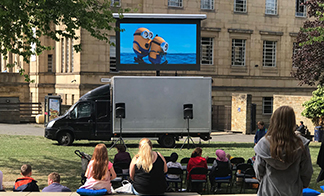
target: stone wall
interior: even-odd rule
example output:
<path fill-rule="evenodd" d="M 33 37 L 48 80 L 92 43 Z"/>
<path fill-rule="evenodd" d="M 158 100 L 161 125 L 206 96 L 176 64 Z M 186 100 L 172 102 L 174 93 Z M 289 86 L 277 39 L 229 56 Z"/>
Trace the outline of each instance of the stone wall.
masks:
<path fill-rule="evenodd" d="M 231 130 L 237 132 L 241 132 L 244 134 L 250 133 L 251 129 L 251 110 L 252 96 L 248 94 L 233 93 L 232 96 L 232 104 L 231 123 Z"/>
<path fill-rule="evenodd" d="M 307 118 L 301 115 L 301 114 L 304 109 L 305 108 L 301 105 L 305 102 L 310 100 L 311 98 L 311 96 L 299 96 L 279 95 L 274 95 L 273 98 L 273 111 L 274 111 L 279 107 L 285 105 L 291 106 L 294 109 L 296 117 L 296 122 L 299 126 L 299 122 L 302 121 L 303 121 L 305 126 L 308 128 L 312 135 L 314 134 L 314 126 L 310 119 Z"/>

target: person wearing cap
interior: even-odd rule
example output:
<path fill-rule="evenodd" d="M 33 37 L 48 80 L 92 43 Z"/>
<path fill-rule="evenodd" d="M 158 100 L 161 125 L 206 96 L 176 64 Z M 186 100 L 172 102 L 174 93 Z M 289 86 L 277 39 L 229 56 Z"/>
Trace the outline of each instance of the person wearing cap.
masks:
<path fill-rule="evenodd" d="M 219 173 L 222 172 L 222 173 L 227 170 L 227 171 L 231 172 L 231 164 L 229 160 L 226 155 L 225 151 L 218 149 L 215 153 L 217 157 L 216 158 L 216 159 L 213 163 L 211 171 L 209 175 L 209 179 L 211 184 L 212 190 L 214 186 L 215 188 L 215 177 L 227 177 L 229 175 L 226 173 L 224 173 L 224 176 L 221 176 L 223 175 Z M 220 188 L 220 183 L 218 183 L 218 188 Z"/>

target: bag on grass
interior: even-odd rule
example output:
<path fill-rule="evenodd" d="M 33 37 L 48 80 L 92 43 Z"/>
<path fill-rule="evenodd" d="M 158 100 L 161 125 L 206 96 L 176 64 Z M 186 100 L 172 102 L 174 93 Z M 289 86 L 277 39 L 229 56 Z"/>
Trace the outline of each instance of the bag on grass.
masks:
<path fill-rule="evenodd" d="M 132 185 L 128 180 L 124 180 L 121 182 L 122 186 L 116 189 L 115 190 L 116 193 L 133 193 L 132 190 Z"/>

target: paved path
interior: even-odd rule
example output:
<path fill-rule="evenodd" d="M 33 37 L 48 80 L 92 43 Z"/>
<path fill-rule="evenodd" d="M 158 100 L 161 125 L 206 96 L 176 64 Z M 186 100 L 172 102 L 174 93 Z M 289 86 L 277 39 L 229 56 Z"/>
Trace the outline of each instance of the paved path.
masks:
<path fill-rule="evenodd" d="M 40 124 L 8 124 L 0 123 L 0 134 L 17 135 L 29 135 L 40 136 L 44 136 L 44 129 L 45 129 L 44 125 Z M 212 140 L 210 141 L 221 142 L 253 142 L 254 135 L 245 135 L 238 133 L 234 133 L 228 132 L 230 133 L 224 132 L 213 132 L 212 135 Z M 196 138 L 194 138 L 193 137 L 194 141 L 198 141 L 200 139 Z"/>

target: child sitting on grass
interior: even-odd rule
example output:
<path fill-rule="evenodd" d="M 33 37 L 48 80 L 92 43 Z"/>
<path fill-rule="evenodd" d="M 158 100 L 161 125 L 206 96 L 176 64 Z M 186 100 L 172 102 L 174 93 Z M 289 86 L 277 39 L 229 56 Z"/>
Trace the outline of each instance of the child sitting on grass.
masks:
<path fill-rule="evenodd" d="M 85 189 L 90 189 L 94 190 L 105 189 L 107 190 L 108 194 L 111 194 L 111 185 L 110 181 L 116 178 L 116 174 L 113 167 L 113 164 L 109 161 L 107 148 L 105 144 L 98 144 L 95 148 L 91 159 L 88 165 L 85 175 L 87 179 L 84 185 L 80 187 L 80 189 L 84 188 Z"/>
<path fill-rule="evenodd" d="M 21 166 L 21 175 L 25 176 L 24 177 L 18 178 L 15 182 L 13 189 L 13 191 L 20 192 L 39 192 L 39 188 L 37 184 L 37 181 L 35 180 L 31 177 L 32 173 L 32 169 L 30 165 L 26 164 L 25 164 Z"/>

